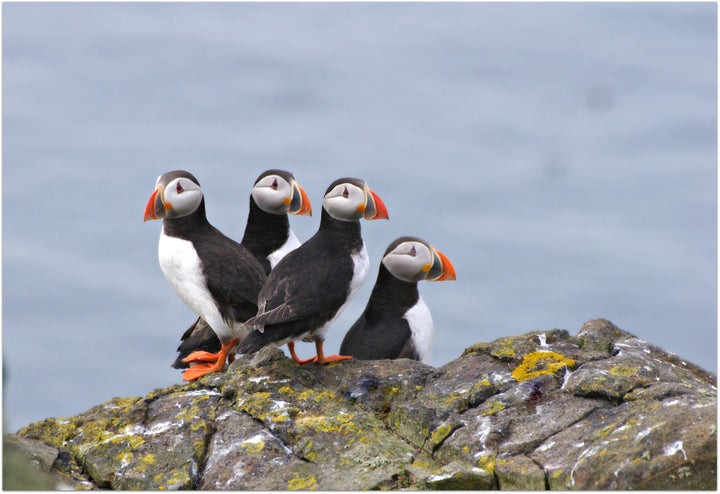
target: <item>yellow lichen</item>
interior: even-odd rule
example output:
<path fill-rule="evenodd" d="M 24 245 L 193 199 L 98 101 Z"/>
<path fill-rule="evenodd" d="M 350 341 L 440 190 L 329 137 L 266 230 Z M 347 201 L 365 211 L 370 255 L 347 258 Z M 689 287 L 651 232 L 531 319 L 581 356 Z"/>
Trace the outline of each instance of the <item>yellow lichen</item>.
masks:
<path fill-rule="evenodd" d="M 476 465 L 480 468 L 488 472 L 493 473 L 495 469 L 496 463 L 496 455 L 492 454 L 482 453 L 476 461 Z"/>
<path fill-rule="evenodd" d="M 516 353 L 513 347 L 508 345 L 503 345 L 496 349 L 491 352 L 492 355 L 500 358 L 505 357 L 515 357 Z"/>
<path fill-rule="evenodd" d="M 122 451 L 117 455 L 113 458 L 118 461 L 122 464 L 129 464 L 133 457 L 133 453 L 129 451 Z"/>
<path fill-rule="evenodd" d="M 604 439 L 608 436 L 615 430 L 616 426 L 615 424 L 610 424 L 599 431 L 593 435 L 593 439 L 600 439 L 600 440 Z"/>
<path fill-rule="evenodd" d="M 285 395 L 292 396 L 296 394 L 296 392 L 292 387 L 288 385 L 284 385 L 278 389 L 278 393 L 279 392 Z"/>
<path fill-rule="evenodd" d="M 331 402 L 337 400 L 337 395 L 333 392 L 325 390 L 319 391 L 312 389 L 306 389 L 298 394 L 298 401 L 306 401 L 311 400 L 316 403 L 320 403 Z"/>
<path fill-rule="evenodd" d="M 175 416 L 178 419 L 186 422 L 190 422 L 200 414 L 200 410 L 198 405 L 194 404 L 189 406 Z"/>
<path fill-rule="evenodd" d="M 414 467 L 426 470 L 431 470 L 437 466 L 428 461 L 421 459 L 415 459 L 411 465 L 413 467 Z"/>
<path fill-rule="evenodd" d="M 265 442 L 261 440 L 246 440 L 239 445 L 246 451 L 254 454 L 263 451 L 265 446 Z"/>
<path fill-rule="evenodd" d="M 353 421 L 355 414 L 351 413 L 342 412 L 332 418 L 324 415 L 308 415 L 301 412 L 296 419 L 295 423 L 298 428 L 310 430 L 318 432 L 329 433 L 335 432 L 345 434 L 355 433 L 359 432 L 359 428 Z"/>
<path fill-rule="evenodd" d="M 505 409 L 506 405 L 499 401 L 491 401 L 485 408 L 481 413 L 481 416 L 486 416 L 493 415 Z"/>
<path fill-rule="evenodd" d="M 549 351 L 536 351 L 525 355 L 522 362 L 512 372 L 512 377 L 519 382 L 534 378 L 543 375 L 552 375 L 565 368 L 569 368 L 574 367 L 575 363 L 573 359 L 566 357 L 560 353 Z"/>
<path fill-rule="evenodd" d="M 138 468 L 139 472 L 144 473 L 147 471 L 148 466 L 156 464 L 156 460 L 154 454 L 150 453 L 141 457 L 138 463 Z"/>
<path fill-rule="evenodd" d="M 610 374 L 614 376 L 625 377 L 629 377 L 634 376 L 638 373 L 639 369 L 635 367 L 624 365 L 617 365 L 612 367 L 609 371 Z"/>
<path fill-rule="evenodd" d="M 293 479 L 288 481 L 287 490 L 317 490 L 317 481 L 314 476 L 302 477 L 295 471 L 293 474 Z"/>
<path fill-rule="evenodd" d="M 452 431 L 452 426 L 448 424 L 443 424 L 432 432 L 430 436 L 430 440 L 434 445 L 438 445 L 442 443 L 449 435 Z"/>

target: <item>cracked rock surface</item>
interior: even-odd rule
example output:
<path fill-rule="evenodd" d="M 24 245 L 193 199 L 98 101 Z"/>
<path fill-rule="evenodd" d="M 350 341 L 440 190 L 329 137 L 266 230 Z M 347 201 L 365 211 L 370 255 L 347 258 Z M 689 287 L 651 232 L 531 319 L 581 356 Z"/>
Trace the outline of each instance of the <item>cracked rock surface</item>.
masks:
<path fill-rule="evenodd" d="M 470 346 L 461 357 L 437 369 L 411 360 L 343 361 L 324 366 L 298 366 L 275 347 L 237 359 L 225 373 L 212 374 L 192 383 L 156 390 L 144 397 L 116 398 L 71 418 L 48 419 L 29 425 L 8 438 L 54 460 L 45 470 L 70 488 L 262 490 L 466 489 L 716 489 L 716 376 L 637 338 L 602 319 L 588 321 L 575 336 L 564 330 L 537 331 Z"/>

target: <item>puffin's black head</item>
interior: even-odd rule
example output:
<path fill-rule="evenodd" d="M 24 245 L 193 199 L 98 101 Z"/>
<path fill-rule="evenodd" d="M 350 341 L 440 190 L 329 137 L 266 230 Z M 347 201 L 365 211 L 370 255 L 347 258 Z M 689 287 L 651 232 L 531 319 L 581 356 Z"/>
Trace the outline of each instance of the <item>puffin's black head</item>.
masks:
<path fill-rule="evenodd" d="M 174 170 L 166 173 L 158 177 L 155 190 L 149 199 L 145 209 L 144 221 L 167 218 L 171 219 L 190 215 L 198 209 L 203 201 L 203 193 L 198 180 L 189 172 L 182 170 Z"/>
<path fill-rule="evenodd" d="M 407 282 L 415 282 L 423 280 L 436 281 L 455 280 L 456 278 L 454 266 L 444 254 L 420 238 L 407 236 L 398 238 L 390 244 L 385 253 L 381 262 L 394 277 Z"/>
<path fill-rule="evenodd" d="M 312 215 L 312 207 L 309 198 L 304 190 L 296 181 L 294 175 L 288 171 L 272 169 L 264 172 L 257 178 L 251 193 L 252 197 L 260 209 L 271 214 L 283 214 Z"/>
<path fill-rule="evenodd" d="M 363 180 L 354 178 L 342 178 L 333 182 L 328 188 L 323 199 L 323 207 L 332 218 L 344 221 L 356 221 L 362 218 L 370 220 L 379 219 L 388 219 L 388 212 L 385 205 L 379 196 L 369 188 Z"/>

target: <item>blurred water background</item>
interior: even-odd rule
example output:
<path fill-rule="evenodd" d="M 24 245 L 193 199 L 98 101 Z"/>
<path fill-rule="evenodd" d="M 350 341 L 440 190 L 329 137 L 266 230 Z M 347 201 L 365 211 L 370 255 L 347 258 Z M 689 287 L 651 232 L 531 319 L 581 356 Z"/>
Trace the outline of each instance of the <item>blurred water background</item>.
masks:
<path fill-rule="evenodd" d="M 165 282 L 156 259 L 160 222 L 142 223 L 143 209 L 159 174 L 178 167 L 192 171 L 204 186 L 209 221 L 238 241 L 245 225 L 250 187 L 258 174 L 271 166 L 290 169 L 311 196 L 316 213 L 312 218 L 291 218 L 294 233 L 303 241 L 317 230 L 322 195 L 331 181 L 342 176 L 363 177 L 388 205 L 390 221 L 364 222 L 362 228 L 373 266 L 364 287 L 329 334 L 327 349 L 336 352 L 345 332 L 365 306 L 385 247 L 399 235 L 420 235 L 444 252 L 456 266 L 458 281 L 419 285 L 435 319 L 436 335 L 431 365 L 442 366 L 473 343 L 538 329 L 564 328 L 575 334 L 588 319 L 599 317 L 711 370 L 717 367 L 717 5 L 713 3 L 291 3 L 6 3 L 2 4 L 3 50 L 3 307 L 2 325 L 5 426 L 10 431 L 42 418 L 74 415 L 115 396 L 134 396 L 181 381 L 179 372 L 170 368 L 181 333 L 195 317 Z M 312 356 L 312 345 L 301 344 L 301 356 Z"/>

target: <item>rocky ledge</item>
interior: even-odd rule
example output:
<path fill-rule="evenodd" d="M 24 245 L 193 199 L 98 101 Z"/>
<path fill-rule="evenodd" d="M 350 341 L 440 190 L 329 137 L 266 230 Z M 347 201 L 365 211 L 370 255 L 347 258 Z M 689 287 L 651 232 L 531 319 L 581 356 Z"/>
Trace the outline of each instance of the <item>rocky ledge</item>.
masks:
<path fill-rule="evenodd" d="M 588 321 L 574 337 L 564 330 L 538 331 L 471 346 L 457 359 L 438 369 L 406 359 L 391 361 L 344 361 L 321 367 L 314 365 L 298 366 L 275 348 L 238 359 L 225 373 L 210 375 L 194 383 L 156 390 L 144 397 L 116 398 L 74 417 L 38 421 L 5 438 L 34 459 L 35 464 L 70 488 L 155 489 L 351 490 L 380 489 L 716 489 L 716 376 L 612 325 L 608 320 Z"/>

